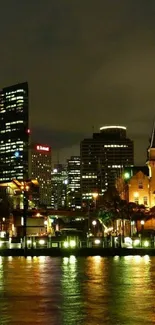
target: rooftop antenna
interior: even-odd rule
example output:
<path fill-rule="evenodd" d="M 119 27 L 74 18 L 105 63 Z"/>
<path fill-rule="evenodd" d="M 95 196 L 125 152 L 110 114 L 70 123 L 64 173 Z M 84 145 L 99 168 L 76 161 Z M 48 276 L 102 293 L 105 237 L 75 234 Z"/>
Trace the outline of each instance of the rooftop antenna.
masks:
<path fill-rule="evenodd" d="M 155 147 L 155 119 L 154 119 L 152 133 L 151 137 L 150 148 L 151 148 Z"/>

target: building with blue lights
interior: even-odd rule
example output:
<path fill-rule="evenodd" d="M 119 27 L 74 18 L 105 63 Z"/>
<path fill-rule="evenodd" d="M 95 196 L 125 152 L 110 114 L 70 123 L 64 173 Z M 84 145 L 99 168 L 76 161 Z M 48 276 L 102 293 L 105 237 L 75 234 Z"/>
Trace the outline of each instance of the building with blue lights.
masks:
<path fill-rule="evenodd" d="M 18 84 L 8 87 L 4 88 L 0 90 L 0 182 L 10 181 L 13 179 L 25 180 L 28 179 L 29 157 L 29 138 L 30 134 L 29 125 L 29 116 L 28 93 L 28 83 L 24 83 Z"/>

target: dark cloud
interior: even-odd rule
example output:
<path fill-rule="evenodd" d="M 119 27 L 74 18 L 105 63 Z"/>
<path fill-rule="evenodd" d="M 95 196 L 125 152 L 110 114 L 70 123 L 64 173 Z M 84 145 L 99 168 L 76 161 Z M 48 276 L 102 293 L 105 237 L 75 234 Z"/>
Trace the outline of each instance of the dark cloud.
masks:
<path fill-rule="evenodd" d="M 88 134 L 75 132 L 70 133 L 70 131 L 60 131 L 47 129 L 43 127 L 42 128 L 38 128 L 34 127 L 33 130 L 32 134 L 32 138 L 37 142 L 37 141 L 41 142 L 42 141 L 46 144 L 50 144 L 54 150 L 58 149 L 60 150 L 64 148 L 65 146 L 69 147 L 74 145 L 76 143 L 80 142 L 83 138 L 88 136 Z"/>
<path fill-rule="evenodd" d="M 57 134 L 54 142 L 58 143 L 58 148 L 76 145 L 85 134 L 89 134 L 93 125 L 97 128 L 104 124 L 125 124 L 128 128 L 129 134 L 135 141 L 137 163 L 144 162 L 146 149 L 152 125 L 155 109 L 155 97 L 154 93 L 155 77 L 155 44 L 154 40 L 155 30 L 155 0 L 84 0 L 56 0 L 40 0 L 14 1 L 4 0 L 1 5 L 0 35 L 1 39 L 1 47 L 0 56 L 1 64 L 0 83 L 1 87 L 28 79 L 30 88 L 31 124 L 32 129 L 40 130 L 41 129 L 48 130 L 48 136 L 38 132 L 39 141 L 52 138 L 53 134 Z M 73 146 L 69 152 L 72 154 Z M 68 155 L 69 149 L 65 149 Z"/>

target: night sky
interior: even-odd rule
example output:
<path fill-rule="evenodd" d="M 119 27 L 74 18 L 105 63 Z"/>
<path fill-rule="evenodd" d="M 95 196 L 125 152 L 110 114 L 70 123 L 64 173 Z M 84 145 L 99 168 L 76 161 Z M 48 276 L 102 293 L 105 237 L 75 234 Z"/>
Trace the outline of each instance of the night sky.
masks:
<path fill-rule="evenodd" d="M 155 0 L 0 0 L 0 88 L 28 80 L 30 91 L 30 116 L 33 139 L 52 145 L 55 158 L 59 150 L 59 156 L 62 161 L 70 155 L 79 153 L 79 142 L 86 136 L 90 136 L 93 129 L 97 131 L 100 126 L 108 124 L 117 124 L 127 126 L 129 136 L 135 140 L 135 155 L 137 164 L 144 164 L 146 157 L 146 151 L 155 113 Z"/>

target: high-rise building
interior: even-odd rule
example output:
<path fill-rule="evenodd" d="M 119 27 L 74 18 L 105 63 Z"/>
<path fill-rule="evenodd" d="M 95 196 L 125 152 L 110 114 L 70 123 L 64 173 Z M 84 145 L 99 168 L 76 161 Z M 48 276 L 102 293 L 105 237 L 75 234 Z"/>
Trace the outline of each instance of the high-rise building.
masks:
<path fill-rule="evenodd" d="M 80 157 L 78 156 L 71 156 L 71 158 L 67 160 L 67 164 L 68 180 L 68 189 L 67 194 L 68 200 L 68 207 L 72 208 L 73 209 L 80 209 L 81 207 L 81 190 L 80 181 L 80 170 L 81 166 L 80 161 Z"/>
<path fill-rule="evenodd" d="M 35 144 L 31 145 L 31 175 L 32 179 L 37 179 L 38 183 L 39 183 L 39 187 L 40 205 L 52 206 L 51 205 L 51 155 L 51 148 L 52 147 L 41 144 Z"/>
<path fill-rule="evenodd" d="M 81 157 L 81 181 L 82 201 L 84 202 L 91 199 L 94 197 L 103 195 L 107 188 L 115 185 L 116 180 L 122 172 L 125 167 L 134 165 L 134 154 L 133 141 L 126 137 L 126 127 L 122 126 L 105 126 L 100 128 L 100 133 L 94 133 L 92 138 L 84 139 L 81 143 L 80 155 Z"/>
<path fill-rule="evenodd" d="M 23 83 L 4 88 L 0 90 L 0 181 L 10 181 L 13 179 L 27 179 L 29 175 L 28 174 L 29 150 L 29 138 L 30 134 L 29 125 L 29 115 L 28 92 L 28 83 Z"/>
<path fill-rule="evenodd" d="M 67 169 L 65 165 L 61 164 L 55 164 L 53 169 L 52 172 L 51 179 L 52 185 L 52 189 L 51 204 L 52 208 L 57 210 L 61 209 L 65 209 L 67 206 L 67 190 L 68 182 Z"/>

